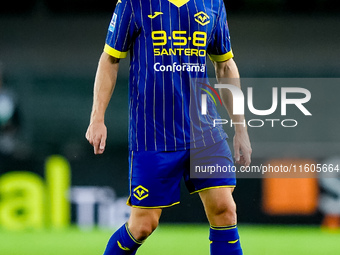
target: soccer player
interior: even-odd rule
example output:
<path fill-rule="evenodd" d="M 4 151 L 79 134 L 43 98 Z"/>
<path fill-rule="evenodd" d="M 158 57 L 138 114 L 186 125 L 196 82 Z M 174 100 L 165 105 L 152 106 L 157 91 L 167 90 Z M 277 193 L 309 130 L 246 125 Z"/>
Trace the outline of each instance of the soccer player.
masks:
<path fill-rule="evenodd" d="M 236 183 L 235 174 L 230 172 L 224 178 L 209 178 L 191 175 L 193 164 L 208 165 L 233 166 L 232 156 L 226 140 L 227 136 L 221 126 L 213 125 L 213 119 L 219 119 L 212 97 L 206 99 L 205 113 L 201 112 L 203 101 L 202 91 L 212 94 L 214 90 L 207 82 L 206 62 L 208 57 L 213 61 L 218 82 L 222 82 L 223 78 L 239 79 L 239 74 L 233 56 L 223 0 L 119 0 L 117 4 L 109 26 L 104 50 L 99 61 L 94 88 L 94 97 L 90 123 L 86 135 L 96 154 L 102 154 L 105 148 L 107 129 L 104 123 L 104 115 L 116 83 L 120 59 L 125 58 L 130 51 L 129 106 L 129 150 L 130 196 L 127 203 L 131 206 L 131 214 L 129 220 L 111 236 L 105 251 L 104 255 L 135 254 L 142 243 L 157 228 L 162 209 L 179 203 L 180 183 L 182 177 L 190 193 L 199 193 L 210 225 L 210 250 L 212 255 L 228 254 L 237 255 L 242 254 L 236 222 L 236 207 L 232 194 Z M 235 161 L 248 166 L 251 160 L 251 146 L 245 125 L 235 125 L 234 147 Z M 223 89 L 219 93 L 233 123 L 244 123 L 244 116 L 232 114 L 232 95 L 229 90 Z M 239 82 L 234 82 L 234 86 L 240 86 Z"/>

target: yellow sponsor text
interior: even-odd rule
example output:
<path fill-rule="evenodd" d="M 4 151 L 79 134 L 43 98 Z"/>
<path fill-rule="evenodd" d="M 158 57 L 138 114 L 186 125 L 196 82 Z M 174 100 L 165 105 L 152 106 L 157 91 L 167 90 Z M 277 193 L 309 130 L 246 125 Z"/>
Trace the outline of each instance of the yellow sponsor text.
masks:
<path fill-rule="evenodd" d="M 159 48 L 154 48 L 154 55 L 157 56 L 161 56 L 165 55 L 170 56 L 174 55 L 175 56 L 190 56 L 205 57 L 206 55 L 206 50 L 204 49 L 185 48 L 172 48 L 168 49 L 164 48 L 163 49 Z"/>

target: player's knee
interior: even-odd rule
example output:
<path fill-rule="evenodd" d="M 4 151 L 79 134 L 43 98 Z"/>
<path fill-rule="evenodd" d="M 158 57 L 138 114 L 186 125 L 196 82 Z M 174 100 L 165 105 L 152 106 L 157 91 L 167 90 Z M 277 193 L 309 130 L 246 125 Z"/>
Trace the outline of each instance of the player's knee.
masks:
<path fill-rule="evenodd" d="M 143 240 L 145 239 L 152 234 L 152 233 L 157 227 L 159 222 L 159 218 L 162 210 L 158 209 L 157 210 L 139 209 L 133 208 L 130 218 L 128 222 L 129 228 L 133 236 L 138 240 Z"/>
<path fill-rule="evenodd" d="M 218 222 L 220 222 L 224 225 L 231 225 L 236 223 L 237 219 L 236 209 L 236 205 L 234 201 L 228 202 L 219 201 L 214 207 L 212 211 L 213 211 L 213 217 L 217 218 Z"/>
<path fill-rule="evenodd" d="M 143 240 L 145 239 L 152 234 L 153 231 L 157 228 L 158 224 L 158 219 L 151 219 L 147 221 L 145 221 L 139 224 L 137 234 L 138 232 L 138 236 L 136 238 L 139 240 Z"/>

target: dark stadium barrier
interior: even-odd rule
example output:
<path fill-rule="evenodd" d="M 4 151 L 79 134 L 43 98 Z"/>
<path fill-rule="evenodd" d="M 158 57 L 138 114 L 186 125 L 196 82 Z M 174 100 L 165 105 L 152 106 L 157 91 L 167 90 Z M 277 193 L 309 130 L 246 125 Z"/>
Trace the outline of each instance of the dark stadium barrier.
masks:
<path fill-rule="evenodd" d="M 129 208 L 125 203 L 129 193 L 127 164 L 121 162 L 119 158 L 123 157 L 125 153 L 115 153 L 115 157 L 84 158 L 78 161 L 61 156 L 50 156 L 43 160 L 39 160 L 21 163 L 26 168 L 16 168 L 20 165 L 7 164 L 2 160 L 0 166 L 0 227 L 14 230 L 48 228 L 64 228 L 74 224 L 83 229 L 89 229 L 97 226 L 103 228 L 115 228 L 127 219 L 129 212 Z M 318 208 L 318 200 L 321 194 L 316 178 L 277 178 L 240 178 L 238 182 L 234 195 L 238 208 L 239 223 L 305 224 L 321 224 L 322 216 Z M 197 194 L 189 195 L 182 182 L 181 193 L 181 204 L 164 210 L 161 222 L 172 222 L 201 223 L 206 222 L 203 207 Z M 254 159 L 253 165 L 267 164 L 269 159 Z M 290 160 L 285 158 L 279 162 Z M 312 161 L 318 163 L 317 159 Z"/>

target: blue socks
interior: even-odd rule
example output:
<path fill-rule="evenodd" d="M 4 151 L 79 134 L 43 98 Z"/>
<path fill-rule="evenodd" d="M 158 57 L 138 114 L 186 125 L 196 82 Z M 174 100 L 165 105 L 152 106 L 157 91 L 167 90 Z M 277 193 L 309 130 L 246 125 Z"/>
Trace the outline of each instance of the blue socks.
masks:
<path fill-rule="evenodd" d="M 142 242 L 135 239 L 129 231 L 127 223 L 126 223 L 113 234 L 110 239 L 105 250 L 104 255 L 134 255 L 142 243 Z"/>
<path fill-rule="evenodd" d="M 211 226 L 209 240 L 210 238 L 210 254 L 213 255 L 241 255 L 243 254 L 240 243 L 238 231 L 236 224 L 231 226 L 219 227 Z"/>
<path fill-rule="evenodd" d="M 232 226 L 220 227 L 211 226 L 209 240 L 210 238 L 210 255 L 242 255 L 243 253 L 241 248 L 237 226 L 233 224 Z M 130 232 L 126 223 L 113 234 L 110 239 L 107 245 L 104 255 L 134 255 L 143 242 L 135 239 Z"/>

